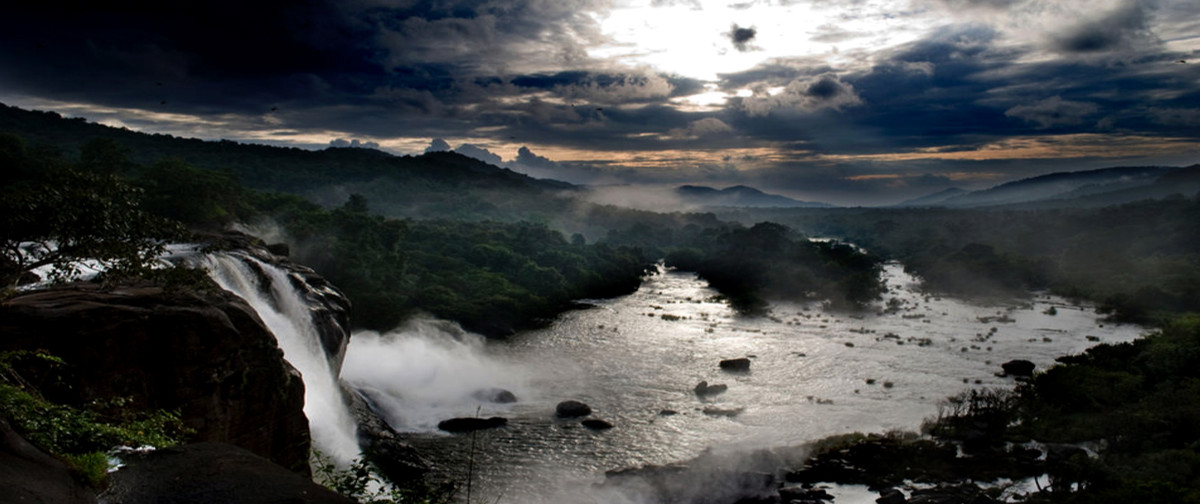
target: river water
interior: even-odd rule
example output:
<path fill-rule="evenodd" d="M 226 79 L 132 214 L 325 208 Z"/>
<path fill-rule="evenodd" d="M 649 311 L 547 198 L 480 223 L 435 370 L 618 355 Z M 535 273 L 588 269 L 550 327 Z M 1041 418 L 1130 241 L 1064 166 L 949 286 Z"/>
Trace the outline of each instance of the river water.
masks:
<path fill-rule="evenodd" d="M 997 376 L 1002 362 L 1026 358 L 1043 370 L 1059 356 L 1079 352 L 1099 342 L 1127 342 L 1141 335 L 1141 327 L 1100 322 L 1091 308 L 1044 295 L 1030 300 L 982 304 L 923 295 L 916 280 L 891 263 L 883 271 L 889 290 L 876 310 L 855 314 L 825 311 L 819 303 L 776 303 L 767 317 L 740 317 L 717 298 L 717 293 L 692 274 L 664 270 L 650 277 L 637 292 L 620 298 L 592 301 L 592 307 L 564 314 L 549 327 L 490 343 L 440 322 L 418 321 L 389 334 L 359 333 L 353 336 L 341 375 L 375 402 L 396 429 L 410 433 L 412 443 L 461 484 L 471 480 L 473 502 L 614 502 L 612 495 L 597 495 L 592 487 L 607 470 L 687 461 L 709 450 L 738 450 L 799 444 L 837 433 L 919 429 L 921 421 L 936 414 L 941 399 L 972 388 L 1012 387 L 1013 379 Z M 451 436 L 436 430 L 438 420 L 475 415 L 507 417 L 508 427 Z M 568 398 L 585 402 L 615 428 L 599 431 L 554 416 L 555 404 Z M 492 386 L 511 390 L 520 400 L 511 404 L 492 404 L 473 395 Z M 737 374 L 720 370 L 720 359 L 750 357 L 751 371 Z M 726 392 L 702 399 L 692 391 L 699 381 L 729 386 Z"/>

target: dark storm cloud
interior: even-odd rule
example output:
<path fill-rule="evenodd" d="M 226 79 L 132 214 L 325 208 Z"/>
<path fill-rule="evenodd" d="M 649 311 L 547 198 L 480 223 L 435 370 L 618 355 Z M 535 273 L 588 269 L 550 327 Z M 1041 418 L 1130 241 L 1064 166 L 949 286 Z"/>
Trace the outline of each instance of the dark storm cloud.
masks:
<path fill-rule="evenodd" d="M 1147 0 L 1126 0 L 1125 4 L 1102 18 L 1072 27 L 1055 38 L 1057 50 L 1069 53 L 1091 53 L 1111 51 L 1142 49 L 1157 42 L 1148 25 L 1149 11 L 1152 7 Z"/>
<path fill-rule="evenodd" d="M 739 51 L 743 52 L 755 49 L 750 44 L 755 38 L 757 34 L 755 27 L 741 27 L 734 23 L 729 32 L 726 33 L 734 47 Z"/>
<path fill-rule="evenodd" d="M 164 4 L 135 1 L 79 3 L 65 2 L 20 2 L 7 6 L 0 20 L 0 59 L 9 91 L 53 93 L 66 98 L 87 96 L 104 100 L 113 105 L 186 107 L 203 106 L 265 111 L 278 102 L 323 94 L 332 88 L 356 90 L 356 76 L 378 73 L 370 48 L 359 45 L 362 27 L 345 19 L 335 7 L 317 2 L 276 1 L 252 2 L 216 1 L 199 4 Z"/>

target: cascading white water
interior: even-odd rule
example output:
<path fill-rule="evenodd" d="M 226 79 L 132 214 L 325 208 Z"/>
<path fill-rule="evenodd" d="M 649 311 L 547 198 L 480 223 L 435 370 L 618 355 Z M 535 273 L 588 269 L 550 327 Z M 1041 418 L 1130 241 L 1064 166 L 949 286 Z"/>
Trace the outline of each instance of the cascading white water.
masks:
<path fill-rule="evenodd" d="M 360 456 L 354 420 L 343 400 L 337 377 L 326 357 L 308 305 L 301 292 L 295 288 L 289 278 L 289 273 L 275 266 L 245 255 L 213 254 L 205 257 L 204 265 L 212 278 L 223 288 L 241 297 L 254 309 L 276 338 L 286 360 L 300 371 L 305 385 L 305 402 L 304 411 L 308 419 L 314 448 L 343 466 Z M 256 275 L 248 263 L 253 264 L 265 274 L 265 278 Z M 259 286 L 265 279 L 270 285 Z"/>

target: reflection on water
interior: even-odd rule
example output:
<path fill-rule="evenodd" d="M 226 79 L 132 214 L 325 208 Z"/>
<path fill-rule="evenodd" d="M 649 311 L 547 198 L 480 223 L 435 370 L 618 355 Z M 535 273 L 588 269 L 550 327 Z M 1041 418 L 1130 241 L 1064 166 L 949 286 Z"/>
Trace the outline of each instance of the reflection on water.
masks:
<path fill-rule="evenodd" d="M 1140 327 L 1099 323 L 1092 310 L 1047 297 L 1010 305 L 977 305 L 954 299 L 923 296 L 915 281 L 894 264 L 884 268 L 889 291 L 878 311 L 855 314 L 824 312 L 818 304 L 775 304 L 769 317 L 738 317 L 692 274 L 668 272 L 653 276 L 634 295 L 596 302 L 593 308 L 567 313 L 549 327 L 476 348 L 489 367 L 520 371 L 497 373 L 497 380 L 515 380 L 520 401 L 510 405 L 483 404 L 468 397 L 454 404 L 438 403 L 439 414 L 447 416 L 508 416 L 509 427 L 478 432 L 472 453 L 470 435 L 421 434 L 412 441 L 445 470 L 465 472 L 468 459 L 473 459 L 474 498 L 504 496 L 505 502 L 522 502 L 601 501 L 582 497 L 587 484 L 602 479 L 604 470 L 689 460 L 707 449 L 744 449 L 797 444 L 838 433 L 917 429 L 923 419 L 936 413 L 938 401 L 970 387 L 1011 387 L 1012 379 L 995 376 L 1004 361 L 1026 358 L 1044 369 L 1058 356 L 1078 352 L 1099 342 L 1129 341 L 1139 335 Z M 568 399 L 582 400 L 594 409 L 593 416 L 615 424 L 612 430 L 592 431 L 573 421 L 554 419 L 555 403 Z M 749 373 L 735 374 L 720 370 L 719 360 L 748 356 L 752 362 Z M 729 386 L 726 392 L 701 398 L 692 390 L 701 381 Z M 409 359 L 404 366 L 420 366 L 421 359 Z M 405 429 L 402 415 L 390 420 Z M 393 384 L 394 394 L 405 394 Z"/>

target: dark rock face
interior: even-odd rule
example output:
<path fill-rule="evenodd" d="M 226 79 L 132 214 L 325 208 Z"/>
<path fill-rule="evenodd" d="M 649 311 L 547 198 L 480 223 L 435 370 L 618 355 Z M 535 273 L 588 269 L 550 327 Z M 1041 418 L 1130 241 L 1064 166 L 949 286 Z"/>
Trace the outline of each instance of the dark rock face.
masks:
<path fill-rule="evenodd" d="M 170 290 L 142 284 L 105 290 L 94 284 L 74 284 L 62 287 L 18 295 L 0 307 L 0 350 L 43 349 L 69 363 L 69 375 L 60 386 L 43 392 L 51 401 L 79 405 L 95 400 L 121 397 L 130 399 L 124 408 L 179 410 L 184 424 L 195 431 L 196 440 L 228 442 L 246 449 L 301 474 L 308 474 L 309 437 L 308 422 L 303 413 L 304 386 L 297 372 L 283 358 L 274 338 L 251 307 L 240 299 L 213 286 Z"/>
<path fill-rule="evenodd" d="M 1005 376 L 1014 376 L 1027 377 L 1032 376 L 1035 366 L 1033 362 L 1026 360 L 1013 360 L 1003 363 L 1001 366 Z"/>
<path fill-rule="evenodd" d="M 574 418 L 586 416 L 591 414 L 592 410 L 587 404 L 573 400 L 568 400 L 559 403 L 556 407 L 556 416 L 563 418 Z"/>
<path fill-rule="evenodd" d="M 102 501 L 125 504 L 209 504 L 217 502 L 231 504 L 271 504 L 282 503 L 311 504 L 350 504 L 355 501 L 337 494 L 246 450 L 225 443 L 199 443 L 157 450 L 144 455 L 123 459 L 127 466 L 110 475 L 110 486 L 101 496 Z"/>
<path fill-rule="evenodd" d="M 747 358 L 738 358 L 734 359 L 727 359 L 719 362 L 719 367 L 723 370 L 737 372 L 746 372 L 750 370 L 750 360 Z"/>
<path fill-rule="evenodd" d="M 482 390 L 476 392 L 471 396 L 477 400 L 500 404 L 505 404 L 514 403 L 518 401 L 517 397 L 510 391 L 500 388 L 491 388 Z"/>
<path fill-rule="evenodd" d="M 370 395 L 361 391 L 347 390 L 343 383 L 343 394 L 349 398 L 349 406 L 358 428 L 358 438 L 364 454 L 390 481 L 400 483 L 416 480 L 431 471 L 432 465 L 419 454 L 415 448 L 403 441 L 399 435 L 373 408 Z"/>
<path fill-rule="evenodd" d="M 352 305 L 342 292 L 309 267 L 294 262 L 287 258 L 288 252 L 286 244 L 267 246 L 258 238 L 238 232 L 226 232 L 219 234 L 204 235 L 200 237 L 209 244 L 204 250 L 211 252 L 225 252 L 235 255 L 242 254 L 275 266 L 288 272 L 291 286 L 303 293 L 309 306 L 313 324 L 317 327 L 323 349 L 334 372 L 340 372 L 349 337 L 349 315 Z M 256 269 L 262 287 L 268 288 L 271 284 L 266 273 L 252 263 L 247 263 L 252 269 Z"/>
<path fill-rule="evenodd" d="M 0 501 L 6 502 L 51 503 L 71 504 L 96 502 L 92 491 L 77 482 L 63 463 L 30 444 L 13 430 L 4 418 L 0 418 L 0 490 Z"/>
<path fill-rule="evenodd" d="M 479 418 L 471 417 L 464 417 L 460 418 L 455 418 L 439 422 L 438 427 L 441 430 L 453 433 L 460 433 L 492 428 L 502 427 L 507 425 L 507 419 L 502 417 Z"/>

